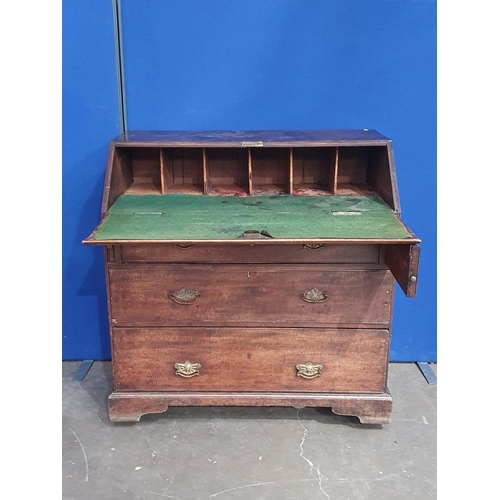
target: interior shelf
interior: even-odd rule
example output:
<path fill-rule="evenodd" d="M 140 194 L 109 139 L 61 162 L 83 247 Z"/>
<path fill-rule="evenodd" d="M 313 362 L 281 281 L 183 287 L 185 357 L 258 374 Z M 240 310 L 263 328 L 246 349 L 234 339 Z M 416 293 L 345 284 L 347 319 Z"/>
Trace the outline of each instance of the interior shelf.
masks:
<path fill-rule="evenodd" d="M 304 195 L 330 195 L 334 194 L 335 188 L 335 164 L 337 148 L 294 148 L 293 153 L 293 193 Z"/>
<path fill-rule="evenodd" d="M 204 172 L 203 168 L 204 152 L 203 148 L 162 148 L 160 159 L 162 187 L 162 192 L 166 194 L 172 193 L 189 194 L 204 194 Z"/>
<path fill-rule="evenodd" d="M 254 148 L 249 150 L 249 176 L 251 181 L 250 194 L 290 194 L 291 190 L 290 173 L 290 151 L 285 148 L 268 148 L 264 149 Z"/>
<path fill-rule="evenodd" d="M 207 176 L 206 190 L 206 194 L 232 196 L 240 196 L 248 194 L 249 188 L 248 159 L 248 155 L 247 151 L 241 148 L 207 148 L 205 151 L 205 160 Z"/>
<path fill-rule="evenodd" d="M 339 196 L 383 194 L 383 185 L 387 185 L 387 153 L 384 147 L 343 146 L 339 147 L 146 147 L 117 147 L 113 159 L 113 176 L 121 180 L 114 182 L 121 194 L 182 194 L 224 196 L 275 195 L 314 196 Z"/>
<path fill-rule="evenodd" d="M 162 194 L 159 161 L 160 148 L 140 147 L 138 148 L 123 148 L 117 151 L 115 158 L 116 166 L 116 173 L 121 173 L 126 184 L 126 192 L 132 194 Z"/>

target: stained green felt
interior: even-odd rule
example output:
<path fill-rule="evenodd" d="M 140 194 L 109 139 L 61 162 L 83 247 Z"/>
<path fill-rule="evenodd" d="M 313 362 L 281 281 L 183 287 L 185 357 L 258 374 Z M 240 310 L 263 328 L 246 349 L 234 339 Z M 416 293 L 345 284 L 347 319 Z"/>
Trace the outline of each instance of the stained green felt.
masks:
<path fill-rule="evenodd" d="M 412 237 L 394 214 L 391 208 L 378 196 L 335 196 L 317 197 L 283 196 L 219 197 L 171 194 L 167 195 L 122 195 L 110 209 L 107 217 L 93 234 L 95 240 L 229 240 L 236 239 L 246 230 L 265 231 L 276 239 L 403 239 Z"/>

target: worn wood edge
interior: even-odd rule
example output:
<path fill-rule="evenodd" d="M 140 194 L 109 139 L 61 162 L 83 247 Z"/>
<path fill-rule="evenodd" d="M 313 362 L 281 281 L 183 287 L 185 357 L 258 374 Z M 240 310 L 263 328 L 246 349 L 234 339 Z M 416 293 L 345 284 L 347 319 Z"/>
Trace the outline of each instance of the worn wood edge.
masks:
<path fill-rule="evenodd" d="M 202 240 L 190 239 L 180 240 L 174 239 L 152 240 L 95 240 L 92 235 L 83 240 L 81 244 L 88 245 L 132 244 L 157 244 L 161 243 L 168 244 L 226 244 L 231 243 L 256 245 L 267 244 L 304 244 L 308 243 L 349 244 L 406 244 L 418 244 L 422 241 L 417 238 L 391 239 L 328 239 L 324 238 L 308 239 L 287 239 L 271 238 L 264 240 L 225 239 L 209 240 Z"/>
<path fill-rule="evenodd" d="M 351 323 L 342 322 L 320 323 L 319 322 L 312 325 L 311 321 L 304 321 L 300 323 L 297 321 L 286 323 L 282 323 L 280 327 L 287 329 L 302 329 L 306 330 L 311 329 L 311 324 L 314 329 L 325 329 L 330 330 L 334 329 L 351 330 L 369 329 L 372 330 L 389 330 L 388 322 L 372 323 L 363 323 L 359 322 Z M 228 321 L 222 322 L 219 320 L 212 322 L 206 322 L 202 328 L 229 328 L 260 329 L 265 328 L 270 322 L 232 321 Z M 114 319 L 110 324 L 117 328 L 130 328 L 134 329 L 143 327 L 144 323 L 140 322 L 125 321 L 121 321 Z M 194 326 L 188 321 L 180 321 L 171 322 L 170 326 L 177 329 L 199 328 Z M 164 322 L 157 321 L 148 323 L 147 329 L 160 329 L 164 328 Z"/>
<path fill-rule="evenodd" d="M 108 412 L 110 421 L 115 422 L 126 422 L 139 421 L 142 416 L 146 414 L 157 413 L 163 413 L 168 410 L 168 406 L 163 398 L 153 397 L 142 394 L 136 394 L 134 398 L 124 397 L 118 393 L 112 393 L 108 398 Z"/>
<path fill-rule="evenodd" d="M 108 212 L 108 208 L 109 198 L 109 194 L 111 186 L 111 180 L 112 174 L 113 162 L 115 151 L 114 143 L 110 143 L 108 150 L 108 154 L 106 168 L 105 178 L 104 185 L 103 194 L 101 202 L 101 217 Z"/>
<path fill-rule="evenodd" d="M 356 399 L 350 398 L 335 400 L 331 408 L 333 413 L 343 416 L 350 416 L 357 417 L 362 424 L 387 424 L 391 423 L 392 407 L 392 397 L 388 390 L 382 398 L 373 398 L 364 396 Z"/>
<path fill-rule="evenodd" d="M 420 246 L 413 246 L 413 244 L 410 248 L 410 263 L 408 272 L 408 276 L 409 288 L 407 296 L 412 298 L 416 297 L 418 282 L 418 278 L 420 258 Z M 412 282 L 412 278 L 417 278 L 416 281 Z"/>
<path fill-rule="evenodd" d="M 194 259 L 187 261 L 181 261 L 176 259 L 157 261 L 134 261 L 130 260 L 124 261 L 121 260 L 121 256 L 118 252 L 115 254 L 116 262 L 108 261 L 109 269 L 122 269 L 130 271 L 137 270 L 158 270 L 168 272 L 193 269 L 193 265 L 200 269 L 220 270 L 227 266 L 231 266 L 233 270 L 238 270 L 234 265 L 245 266 L 245 271 L 277 272 L 275 270 L 260 268 L 259 266 L 269 266 L 269 264 L 275 264 L 280 266 L 279 272 L 290 270 L 292 272 L 300 271 L 307 272 L 314 270 L 328 272 L 364 272 L 391 271 L 385 263 L 351 262 L 323 262 L 319 263 L 315 262 L 281 259 L 273 261 L 261 261 L 254 259 L 245 261 L 238 259 L 224 261 L 206 260 L 198 260 Z M 122 249 L 118 245 L 114 247 Z"/>
<path fill-rule="evenodd" d="M 109 395 L 108 400 L 109 417 L 111 421 L 118 422 L 139 421 L 142 415 L 154 413 L 163 413 L 171 406 L 245 406 L 330 407 L 335 414 L 358 417 L 362 423 L 389 423 L 392 409 L 392 397 L 388 391 L 383 393 L 301 393 L 237 392 L 233 393 L 223 392 L 164 392 L 160 393 L 150 392 L 114 392 Z"/>
<path fill-rule="evenodd" d="M 394 210 L 396 214 L 401 214 L 401 207 L 398 187 L 397 180 L 395 162 L 394 155 L 394 151 L 392 143 L 392 139 L 387 142 L 387 149 L 389 164 L 389 169 L 391 184 L 392 192 L 393 196 Z"/>
<path fill-rule="evenodd" d="M 420 246 L 416 245 L 408 245 L 404 246 L 398 245 L 387 245 L 386 252 L 385 262 L 404 293 L 408 298 L 412 298 L 416 297 L 420 251 Z"/>
<path fill-rule="evenodd" d="M 110 143 L 117 147 L 123 148 L 134 147 L 167 147 L 220 148 L 225 147 L 232 148 L 236 147 L 245 149 L 250 146 L 241 146 L 242 141 L 222 142 L 198 142 L 176 141 L 169 142 L 167 141 L 149 141 L 145 142 L 139 141 L 130 142 L 116 141 Z M 266 148 L 289 147 L 330 147 L 369 146 L 386 146 L 391 140 L 375 140 L 359 139 L 356 140 L 320 141 L 302 141 L 272 142 L 264 142 L 262 147 Z"/>

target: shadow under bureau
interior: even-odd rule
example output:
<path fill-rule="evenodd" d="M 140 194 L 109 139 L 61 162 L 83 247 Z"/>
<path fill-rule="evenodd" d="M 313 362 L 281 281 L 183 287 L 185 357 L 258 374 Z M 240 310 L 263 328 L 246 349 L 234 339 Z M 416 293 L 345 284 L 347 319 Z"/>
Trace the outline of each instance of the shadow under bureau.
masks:
<path fill-rule="evenodd" d="M 372 130 L 345 131 L 149 132 L 128 132 L 110 143 L 100 223 L 83 244 L 104 246 L 113 372 L 113 391 L 109 397 L 109 416 L 112 421 L 138 421 L 143 414 L 165 412 L 169 406 L 223 405 L 331 407 L 336 414 L 357 416 L 362 423 L 390 423 L 392 403 L 387 381 L 394 285 L 395 280 L 409 298 L 416 294 L 420 240 L 402 223 L 391 140 Z"/>

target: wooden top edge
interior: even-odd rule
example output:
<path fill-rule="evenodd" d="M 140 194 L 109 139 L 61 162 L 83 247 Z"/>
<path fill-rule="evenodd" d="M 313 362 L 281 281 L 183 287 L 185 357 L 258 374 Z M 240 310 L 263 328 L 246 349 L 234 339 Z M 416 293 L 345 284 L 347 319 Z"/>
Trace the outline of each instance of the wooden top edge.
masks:
<path fill-rule="evenodd" d="M 362 130 L 322 130 L 300 131 L 280 131 L 276 130 L 256 131 L 129 131 L 116 137 L 112 142 L 115 146 L 128 147 L 148 146 L 153 147 L 169 146 L 174 147 L 190 146 L 195 147 L 255 147 L 332 146 L 341 145 L 345 146 L 352 145 L 385 145 L 391 140 L 374 130 L 364 129 Z"/>
<path fill-rule="evenodd" d="M 392 396 L 387 388 L 382 392 L 333 392 L 329 393 L 321 392 L 288 392 L 272 391 L 232 392 L 215 391 L 203 392 L 185 392 L 181 391 L 163 392 L 112 392 L 109 396 L 109 400 L 118 399 L 151 398 L 163 398 L 167 399 L 171 397 L 179 399 L 184 398 L 190 399 L 194 398 L 203 399 L 210 399 L 214 397 L 222 397 L 235 400 L 248 398 L 259 399 L 263 398 L 268 400 L 294 398 L 298 398 L 314 400 L 334 400 L 338 399 L 347 400 L 359 400 L 367 398 L 371 400 L 392 401 Z M 385 331 L 385 328 L 370 328 L 365 331 Z M 315 328 L 315 330 L 328 330 L 324 328 Z M 347 329 L 339 329 L 347 332 Z"/>
<path fill-rule="evenodd" d="M 91 237 L 82 241 L 82 244 L 87 245 L 144 244 L 226 244 L 231 243 L 242 244 L 302 244 L 315 243 L 358 244 L 420 244 L 421 240 L 417 238 L 393 239 L 300 239 L 284 239 L 272 238 L 268 240 L 253 239 L 197 240 L 103 240 L 95 240 Z"/>

